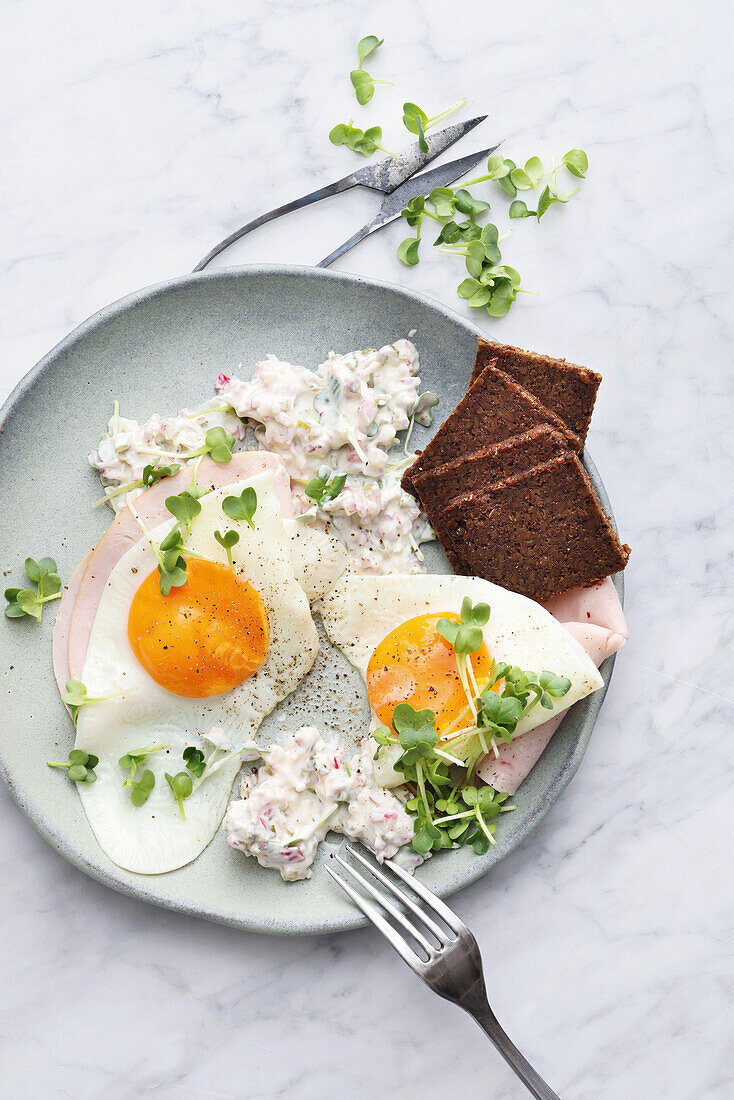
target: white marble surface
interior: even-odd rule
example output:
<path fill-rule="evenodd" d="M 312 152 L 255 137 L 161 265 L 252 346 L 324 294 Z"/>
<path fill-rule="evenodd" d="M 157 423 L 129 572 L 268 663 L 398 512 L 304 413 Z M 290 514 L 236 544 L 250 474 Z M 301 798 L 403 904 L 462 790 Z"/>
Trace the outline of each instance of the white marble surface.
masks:
<path fill-rule="evenodd" d="M 386 143 L 400 146 L 399 104 L 408 97 L 437 110 L 461 95 L 491 115 L 480 140 L 503 136 L 514 159 L 584 146 L 592 166 L 582 197 L 538 225 L 519 222 L 505 252 L 540 296 L 526 299 L 492 329 L 502 339 L 588 363 L 605 374 L 589 443 L 633 552 L 627 576 L 631 642 L 619 658 L 612 688 L 583 767 L 562 800 L 522 848 L 454 901 L 481 941 L 496 1013 L 564 1098 L 723 1098 L 734 1093 L 731 1037 L 732 785 L 732 513 L 731 8 L 725 0 L 479 5 L 460 10 L 435 0 L 351 4 L 344 0 L 56 0 L 3 0 L 2 209 L 0 398 L 67 330 L 113 298 L 190 268 L 212 243 L 240 221 L 350 170 L 353 156 L 325 140 L 331 124 L 350 116 L 385 121 Z M 469 1019 L 422 988 L 372 931 L 308 940 L 258 938 L 157 910 L 107 891 L 56 857 L 1 790 L 3 972 L 0 1023 L 1 1097 L 263 1097 L 488 1096 L 519 1099 L 524 1093 Z M 375 207 L 372 195 L 352 194 L 252 237 L 229 261 L 317 261 Z M 344 259 L 344 268 L 404 283 L 457 307 L 458 264 L 435 254 L 409 272 L 393 256 L 401 231 L 393 226 Z M 373 31 L 387 38 L 374 72 L 397 79 L 365 113 L 349 100 L 347 77 L 356 38 Z"/>

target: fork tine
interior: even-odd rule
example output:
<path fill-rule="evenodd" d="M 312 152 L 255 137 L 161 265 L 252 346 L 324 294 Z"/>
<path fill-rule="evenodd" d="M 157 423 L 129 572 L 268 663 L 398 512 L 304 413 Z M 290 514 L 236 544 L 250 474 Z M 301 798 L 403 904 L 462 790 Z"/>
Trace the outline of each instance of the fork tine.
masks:
<path fill-rule="evenodd" d="M 412 969 L 420 974 L 424 965 L 423 961 L 404 939 L 388 922 L 382 915 L 376 905 L 364 898 L 355 890 L 327 864 L 325 869 L 364 914 L 383 935 L 403 959 Z"/>
<path fill-rule="evenodd" d="M 336 853 L 331 856 L 352 876 L 359 882 L 363 889 L 389 913 L 391 917 L 401 925 L 420 945 L 430 959 L 435 952 L 436 948 L 430 944 L 424 936 L 390 900 L 383 895 L 363 876 Z M 444 941 L 440 940 L 441 946 Z"/>
<path fill-rule="evenodd" d="M 350 845 L 346 845 L 346 850 L 369 870 L 372 875 L 384 886 L 392 892 L 413 914 L 417 916 L 433 935 L 437 938 L 439 945 L 443 946 L 446 939 L 446 934 L 444 930 L 439 928 L 431 918 L 420 907 L 416 902 L 405 893 L 397 888 L 379 868 L 375 867 L 356 850 Z"/>
<path fill-rule="evenodd" d="M 422 883 L 416 878 L 390 859 L 385 859 L 384 863 L 418 895 L 439 917 L 458 935 L 464 931 L 468 931 L 459 917 L 440 899 Z"/>

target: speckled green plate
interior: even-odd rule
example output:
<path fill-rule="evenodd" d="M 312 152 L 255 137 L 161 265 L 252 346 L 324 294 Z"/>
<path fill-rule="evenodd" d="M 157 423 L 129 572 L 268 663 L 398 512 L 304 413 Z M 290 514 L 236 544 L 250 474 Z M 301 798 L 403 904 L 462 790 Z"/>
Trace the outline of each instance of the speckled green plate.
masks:
<path fill-rule="evenodd" d="M 85 457 L 96 445 L 116 397 L 124 414 L 144 420 L 151 412 L 171 413 L 211 396 L 217 373 L 247 373 L 267 352 L 314 367 L 330 351 L 386 344 L 415 330 L 423 385 L 442 396 L 434 429 L 466 392 L 480 330 L 436 302 L 397 287 L 350 275 L 300 267 L 264 266 L 185 276 L 132 294 L 91 317 L 50 352 L 19 384 L 0 413 L 0 499 L 1 565 L 8 583 L 22 584 L 24 557 L 51 554 L 65 578 L 99 537 L 111 516 L 91 506 L 100 486 Z M 198 861 L 166 875 L 146 877 L 122 871 L 99 849 L 74 788 L 44 763 L 72 746 L 72 727 L 57 695 L 51 664 L 52 611 L 41 623 L 0 621 L 0 676 L 3 704 L 0 767 L 17 805 L 55 849 L 85 872 L 113 888 L 146 901 L 251 930 L 291 935 L 354 928 L 363 920 L 317 863 L 312 880 L 288 885 L 231 849 L 220 831 Z M 563 791 L 580 764 L 604 698 L 614 658 L 603 665 L 604 689 L 574 706 L 515 800 L 519 809 L 502 820 L 496 848 L 480 859 L 467 849 L 440 854 L 417 872 L 429 886 L 445 896 L 478 878 L 523 840 Z M 366 727 L 368 709 L 359 678 L 337 651 L 323 650 L 318 669 L 277 713 L 277 721 L 293 729 L 307 720 L 327 730 L 354 733 Z M 426 556 L 431 572 L 450 571 L 439 548 L 431 545 Z M 587 455 L 586 465 L 605 508 L 610 506 L 601 479 Z M 422 446 L 429 433 L 419 429 L 414 444 Z"/>

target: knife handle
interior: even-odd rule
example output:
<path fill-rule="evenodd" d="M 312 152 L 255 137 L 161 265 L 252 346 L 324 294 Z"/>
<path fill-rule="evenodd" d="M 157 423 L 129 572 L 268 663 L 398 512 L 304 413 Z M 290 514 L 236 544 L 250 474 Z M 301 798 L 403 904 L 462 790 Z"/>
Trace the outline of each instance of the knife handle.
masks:
<path fill-rule="evenodd" d="M 198 272 L 207 267 L 212 260 L 232 244 L 255 229 L 286 214 L 297 210 L 326 198 L 333 196 L 358 185 L 360 181 L 352 174 L 346 177 L 272 210 L 257 217 L 229 235 L 212 248 L 196 266 L 193 271 Z"/>

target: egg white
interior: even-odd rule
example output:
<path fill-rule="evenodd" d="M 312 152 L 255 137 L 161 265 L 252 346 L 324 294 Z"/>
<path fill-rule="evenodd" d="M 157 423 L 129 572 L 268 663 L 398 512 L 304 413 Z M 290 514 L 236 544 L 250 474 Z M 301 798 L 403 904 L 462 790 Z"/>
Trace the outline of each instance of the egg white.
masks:
<path fill-rule="evenodd" d="M 99 756 L 96 783 L 77 785 L 88 819 L 102 848 L 117 865 L 138 873 L 153 874 L 172 870 L 193 860 L 211 840 L 221 820 L 240 761 L 236 756 L 204 776 L 184 805 L 184 821 L 163 774 L 183 771 L 182 751 L 189 744 L 206 749 L 199 738 L 214 726 L 221 727 L 235 748 L 252 742 L 263 718 L 298 685 L 313 664 L 319 645 L 305 592 L 295 579 L 287 535 L 270 473 L 215 490 L 201 498 L 202 509 L 184 543 L 189 550 L 226 565 L 226 553 L 214 539 L 214 530 L 235 526 L 241 538 L 232 551 L 236 571 L 260 593 L 268 615 L 270 634 L 266 658 L 256 673 L 230 692 L 204 699 L 178 697 L 158 685 L 140 665 L 128 644 L 127 627 L 129 610 L 138 586 L 158 565 L 147 539 L 142 539 L 117 563 L 109 578 L 94 621 L 82 677 L 89 696 L 112 697 L 84 705 L 79 712 L 75 746 Z M 169 747 L 150 756 L 143 765 L 154 772 L 157 782 L 147 802 L 138 809 L 131 804 L 118 761 L 122 754 L 163 742 Z M 221 510 L 222 499 L 233 493 L 239 494 L 247 483 L 258 493 L 254 528 L 229 520 Z M 172 519 L 148 533 L 158 543 L 173 525 Z"/>
<path fill-rule="evenodd" d="M 366 576 L 346 572 L 318 605 L 327 635 L 357 669 L 365 680 L 370 659 L 378 644 L 397 627 L 416 616 L 432 613 L 460 612 L 463 598 L 468 595 L 474 603 L 488 603 L 491 609 L 489 621 L 483 628 L 484 639 L 490 654 L 495 660 L 509 663 L 537 673 L 548 670 L 571 679 L 571 689 L 561 699 L 553 700 L 553 710 L 537 707 L 518 723 L 515 736 L 522 735 L 602 686 L 603 682 L 598 671 L 579 643 L 543 608 L 532 600 L 482 579 L 452 575 Z"/>
<path fill-rule="evenodd" d="M 294 519 L 284 519 L 284 527 L 290 539 L 290 552 L 295 577 L 304 590 L 311 605 L 322 597 L 336 581 L 348 564 L 350 556 L 345 546 L 340 540 L 326 534 L 323 530 L 309 525 L 306 521 Z"/>

